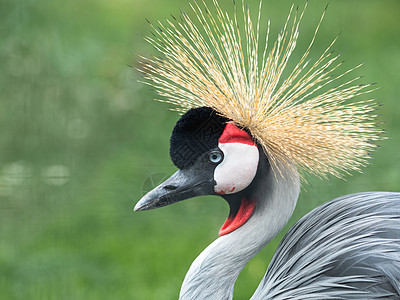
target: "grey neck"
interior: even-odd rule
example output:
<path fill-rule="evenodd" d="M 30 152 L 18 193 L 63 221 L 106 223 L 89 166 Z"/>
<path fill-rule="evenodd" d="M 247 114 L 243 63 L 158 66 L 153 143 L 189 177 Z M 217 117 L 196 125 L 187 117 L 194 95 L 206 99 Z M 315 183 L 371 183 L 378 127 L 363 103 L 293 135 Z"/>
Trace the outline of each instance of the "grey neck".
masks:
<path fill-rule="evenodd" d="M 252 216 L 243 226 L 232 232 L 217 239 L 204 250 L 193 262 L 185 278 L 181 288 L 179 299 L 184 300 L 204 299 L 229 300 L 233 297 L 234 284 L 239 274 L 244 267 L 284 226 L 291 216 L 296 204 L 300 189 L 299 175 L 289 171 L 284 175 L 285 179 L 280 176 L 276 177 L 272 172 L 264 171 L 257 175 L 257 179 L 251 193 L 251 199 L 257 201 L 256 208 Z"/>

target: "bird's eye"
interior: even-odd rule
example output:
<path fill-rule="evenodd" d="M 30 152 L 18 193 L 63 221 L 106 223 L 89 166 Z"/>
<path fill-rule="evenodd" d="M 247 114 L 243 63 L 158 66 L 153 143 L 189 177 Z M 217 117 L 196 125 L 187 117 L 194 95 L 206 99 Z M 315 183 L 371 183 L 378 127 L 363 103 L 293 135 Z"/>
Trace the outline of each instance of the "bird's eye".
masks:
<path fill-rule="evenodd" d="M 209 153 L 208 157 L 210 162 L 211 162 L 215 164 L 220 163 L 223 159 L 223 154 L 219 151 L 213 151 Z"/>

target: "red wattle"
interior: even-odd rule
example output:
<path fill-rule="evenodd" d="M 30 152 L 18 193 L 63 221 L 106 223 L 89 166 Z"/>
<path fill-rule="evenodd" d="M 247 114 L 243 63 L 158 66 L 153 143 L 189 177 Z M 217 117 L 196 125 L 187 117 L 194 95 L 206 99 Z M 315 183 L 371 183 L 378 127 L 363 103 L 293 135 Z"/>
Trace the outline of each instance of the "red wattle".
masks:
<path fill-rule="evenodd" d="M 220 143 L 241 143 L 249 145 L 256 145 L 251 137 L 247 132 L 243 130 L 238 128 L 233 122 L 228 122 L 223 132 L 218 141 Z"/>
<path fill-rule="evenodd" d="M 244 198 L 241 200 L 241 204 L 239 209 L 237 213 L 233 218 L 233 216 L 229 216 L 221 228 L 219 232 L 219 236 L 222 236 L 227 234 L 237 229 L 247 222 L 247 221 L 251 216 L 255 208 L 256 204 L 255 202 L 247 200 L 248 199 Z"/>

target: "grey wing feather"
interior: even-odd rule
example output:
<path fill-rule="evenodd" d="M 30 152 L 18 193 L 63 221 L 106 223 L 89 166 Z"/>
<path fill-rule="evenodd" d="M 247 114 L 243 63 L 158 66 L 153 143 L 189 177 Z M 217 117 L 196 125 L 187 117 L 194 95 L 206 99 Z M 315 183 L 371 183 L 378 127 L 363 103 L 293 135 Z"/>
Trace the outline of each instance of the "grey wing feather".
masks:
<path fill-rule="evenodd" d="M 278 248 L 262 281 L 251 299 L 255 300 L 260 299 L 400 299 L 400 193 L 376 192 L 372 193 L 362 193 L 344 196 L 331 201 L 315 209 L 298 221 L 285 236 Z"/>

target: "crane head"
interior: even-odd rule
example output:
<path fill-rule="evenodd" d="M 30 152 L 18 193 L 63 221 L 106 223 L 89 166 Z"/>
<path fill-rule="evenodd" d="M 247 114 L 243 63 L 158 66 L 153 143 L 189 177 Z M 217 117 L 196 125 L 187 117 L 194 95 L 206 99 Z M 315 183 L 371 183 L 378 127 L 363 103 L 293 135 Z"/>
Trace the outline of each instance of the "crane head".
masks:
<path fill-rule="evenodd" d="M 165 206 L 183 200 L 203 195 L 219 195 L 227 199 L 231 209 L 228 218 L 220 231 L 220 235 L 224 235 L 233 231 L 243 225 L 251 216 L 256 206 L 255 202 L 243 196 L 245 191 L 251 184 L 256 175 L 260 158 L 259 147 L 247 131 L 238 127 L 231 121 L 221 116 L 213 109 L 207 106 L 188 110 L 178 121 L 173 130 L 170 142 L 170 153 L 171 159 L 178 169 L 172 176 L 149 192 L 136 204 L 134 211 L 147 210 Z M 230 195 L 240 195 L 237 197 L 230 197 Z"/>

